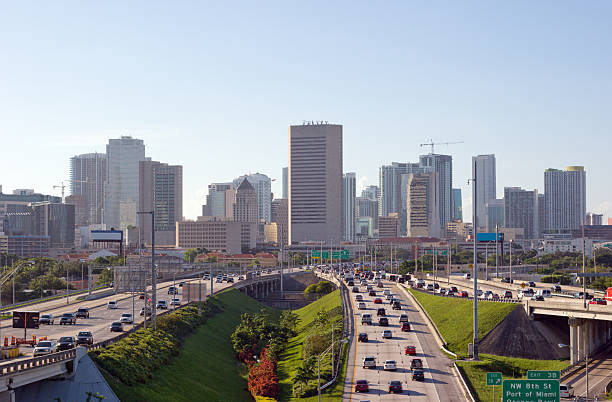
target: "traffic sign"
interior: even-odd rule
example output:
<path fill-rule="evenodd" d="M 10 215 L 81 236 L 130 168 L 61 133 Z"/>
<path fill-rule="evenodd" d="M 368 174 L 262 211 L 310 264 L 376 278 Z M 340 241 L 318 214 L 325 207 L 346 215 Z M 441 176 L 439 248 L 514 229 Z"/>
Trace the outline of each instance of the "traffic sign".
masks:
<path fill-rule="evenodd" d="M 486 378 L 487 386 L 491 386 L 500 385 L 502 384 L 502 373 L 500 372 L 487 372 L 486 374 Z"/>
<path fill-rule="evenodd" d="M 342 250 L 338 250 L 332 251 L 332 259 L 341 259 L 345 260 L 350 258 L 349 250 L 344 249 Z M 314 249 L 311 253 L 311 257 L 314 258 L 321 258 L 321 251 L 319 250 Z M 329 259 L 329 251 L 323 251 L 323 259 Z"/>
<path fill-rule="evenodd" d="M 448 254 L 448 250 L 446 249 L 440 249 L 442 250 L 437 249 L 435 250 L 427 250 L 426 249 L 425 254 L 430 255 L 436 255 L 447 256 Z"/>
<path fill-rule="evenodd" d="M 522 282 L 520 286 L 522 287 L 520 288 L 524 288 L 523 289 L 527 286 L 525 282 Z"/>
<path fill-rule="evenodd" d="M 537 402 L 560 402 L 559 380 L 532 380 L 534 379 L 520 380 L 508 379 L 503 381 L 502 394 L 502 399 L 504 402 L 509 401 Z"/>
<path fill-rule="evenodd" d="M 558 370 L 528 370 L 527 373 L 527 379 L 549 380 L 560 380 L 560 371 Z"/>

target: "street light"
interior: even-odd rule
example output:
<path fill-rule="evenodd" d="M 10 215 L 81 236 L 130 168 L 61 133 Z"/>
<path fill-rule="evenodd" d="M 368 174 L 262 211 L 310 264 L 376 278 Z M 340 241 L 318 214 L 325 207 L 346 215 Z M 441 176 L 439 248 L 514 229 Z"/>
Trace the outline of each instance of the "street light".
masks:
<path fill-rule="evenodd" d="M 318 401 L 321 402 L 321 386 L 320 369 L 320 365 L 321 359 L 324 355 L 328 353 L 331 348 L 333 348 L 334 344 L 336 343 L 340 343 L 344 344 L 348 343 L 348 339 L 344 338 L 343 339 L 333 342 L 332 343 L 327 349 L 317 356 L 318 364 L 318 388 L 317 386 L 318 392 Z M 333 360 L 332 362 L 332 373 L 333 371 Z"/>
<path fill-rule="evenodd" d="M 151 303 L 153 326 L 156 331 L 156 303 L 157 299 L 156 292 L 156 279 L 155 256 L 155 211 L 141 211 L 136 214 L 151 214 L 151 236 L 152 250 L 151 261 L 152 283 L 152 303 Z M 146 307 L 145 309 L 145 322 L 146 320 Z"/>

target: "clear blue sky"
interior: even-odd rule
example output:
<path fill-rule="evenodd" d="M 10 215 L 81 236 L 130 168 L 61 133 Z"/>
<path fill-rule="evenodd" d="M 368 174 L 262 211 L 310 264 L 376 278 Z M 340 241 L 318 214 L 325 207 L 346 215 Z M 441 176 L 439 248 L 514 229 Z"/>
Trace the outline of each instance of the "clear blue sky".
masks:
<path fill-rule="evenodd" d="M 5 193 L 15 188 L 34 188 L 40 192 L 60 194 L 51 187 L 69 179 L 69 158 L 77 153 L 104 152 L 108 138 L 129 135 L 144 139 L 148 157 L 165 162 L 184 165 L 184 213 L 188 218 L 198 215 L 209 182 L 230 180 L 243 173 L 258 171 L 279 179 L 282 167 L 287 165 L 287 126 L 307 120 L 326 120 L 344 125 L 344 171 L 356 171 L 361 185 L 378 183 L 378 166 L 395 161 L 414 161 L 427 150 L 417 145 L 428 140 L 466 142 L 436 149 L 454 156 L 454 185 L 463 188 L 464 207 L 469 210 L 470 194 L 467 184 L 472 154 L 496 153 L 498 196 L 506 185 L 543 189 L 543 169 L 583 164 L 587 171 L 587 209 L 612 216 L 611 160 L 612 94 L 612 1 L 514 1 L 500 2 L 362 1 L 288 2 L 106 1 L 4 2 L 0 14 L 0 181 Z M 280 196 L 280 180 L 274 184 L 274 192 Z"/>

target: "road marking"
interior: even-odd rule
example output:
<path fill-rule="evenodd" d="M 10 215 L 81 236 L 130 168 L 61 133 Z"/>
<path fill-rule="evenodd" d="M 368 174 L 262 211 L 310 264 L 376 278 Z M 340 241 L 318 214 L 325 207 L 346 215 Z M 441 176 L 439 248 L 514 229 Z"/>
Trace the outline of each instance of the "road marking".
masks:
<path fill-rule="evenodd" d="M 357 350 L 358 343 L 354 332 L 353 337 L 353 342 L 355 343 L 354 352 L 355 354 L 353 372 L 352 381 L 350 385 L 350 397 L 349 402 L 352 402 L 352 400 L 354 389 L 355 380 L 356 372 Z M 347 288 L 347 296 L 350 301 L 352 309 L 353 320 L 356 333 L 357 328 L 357 324 L 355 311 L 354 306 L 353 299 L 348 291 L 348 285 Z"/>

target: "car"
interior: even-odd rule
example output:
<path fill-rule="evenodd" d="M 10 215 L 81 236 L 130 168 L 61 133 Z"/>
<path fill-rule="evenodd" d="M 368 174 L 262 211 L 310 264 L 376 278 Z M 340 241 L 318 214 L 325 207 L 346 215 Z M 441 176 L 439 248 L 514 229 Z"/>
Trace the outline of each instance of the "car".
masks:
<path fill-rule="evenodd" d="M 107 305 L 107 309 L 117 309 L 118 307 L 118 303 L 115 301 L 108 301 Z"/>
<path fill-rule="evenodd" d="M 397 364 L 395 360 L 386 360 L 383 365 L 383 370 L 388 371 L 393 371 L 397 370 Z"/>
<path fill-rule="evenodd" d="M 424 381 L 424 371 L 421 369 L 415 369 L 412 374 L 412 380 L 415 381 Z"/>
<path fill-rule="evenodd" d="M 146 306 L 146 315 L 149 316 L 152 314 L 152 311 L 150 306 Z M 145 307 L 142 307 L 140 311 L 140 316 L 144 316 L 145 314 Z"/>
<path fill-rule="evenodd" d="M 222 278 L 217 278 L 215 282 L 216 283 L 222 283 L 223 282 Z"/>
<path fill-rule="evenodd" d="M 468 297 L 468 292 L 466 291 L 460 291 L 458 294 L 459 297 L 466 298 Z"/>
<path fill-rule="evenodd" d="M 358 309 L 361 310 L 365 310 L 367 309 L 366 306 L 365 302 L 359 302 L 358 305 Z"/>
<path fill-rule="evenodd" d="M 357 380 L 355 384 L 355 392 L 369 392 L 369 386 L 367 380 Z"/>
<path fill-rule="evenodd" d="M 368 334 L 366 333 L 359 333 L 358 336 L 358 342 L 368 342 Z"/>
<path fill-rule="evenodd" d="M 445 288 L 438 288 L 437 290 L 436 288 L 436 293 L 442 295 L 446 295 L 447 291 L 447 289 Z"/>
<path fill-rule="evenodd" d="M 433 284 L 429 283 L 431 284 L 427 284 L 426 289 L 428 291 L 434 291 L 434 287 Z"/>
<path fill-rule="evenodd" d="M 377 282 L 376 286 L 380 288 L 383 288 L 384 287 L 383 283 L 379 281 L 380 282 Z"/>
<path fill-rule="evenodd" d="M 378 308 L 377 311 L 377 316 L 386 316 L 386 312 L 384 308 Z"/>
<path fill-rule="evenodd" d="M 180 306 L 181 302 L 180 303 L 180 299 L 176 298 L 172 298 L 174 299 L 171 299 L 170 305 L 173 306 Z"/>
<path fill-rule="evenodd" d="M 170 286 L 168 289 L 168 295 L 174 295 L 178 293 L 178 289 L 174 286 Z"/>
<path fill-rule="evenodd" d="M 366 286 L 366 290 L 368 291 L 372 291 L 373 290 L 373 286 L 369 284 Z"/>
<path fill-rule="evenodd" d="M 42 341 L 38 342 L 34 348 L 33 356 L 35 357 L 53 353 L 57 351 L 57 345 L 55 341 L 49 340 L 45 340 L 47 341 Z"/>
<path fill-rule="evenodd" d="M 242 276 L 238 276 L 240 277 L 237 279 L 241 281 L 245 279 L 244 276 L 240 275 Z"/>
<path fill-rule="evenodd" d="M 496 293 L 491 293 L 490 295 L 489 293 L 488 300 L 490 300 L 495 301 L 500 299 L 499 295 Z"/>
<path fill-rule="evenodd" d="M 476 294 L 478 298 L 481 298 L 483 294 L 483 291 L 481 289 L 477 289 Z"/>
<path fill-rule="evenodd" d="M 157 303 L 156 308 L 161 309 L 167 309 L 168 307 L 166 300 L 158 300 Z"/>
<path fill-rule="evenodd" d="M 379 320 L 379 326 L 388 326 L 389 324 L 388 318 L 386 317 L 380 317 Z"/>
<path fill-rule="evenodd" d="M 531 300 L 536 301 L 543 301 L 545 300 L 543 296 L 541 295 L 533 295 L 531 298 Z"/>
<path fill-rule="evenodd" d="M 395 310 L 401 310 L 401 302 L 398 300 L 394 300 L 392 305 L 392 309 Z"/>
<path fill-rule="evenodd" d="M 93 343 L 93 336 L 91 332 L 89 331 L 80 331 L 77 335 L 76 340 L 76 344 L 79 345 L 92 345 Z"/>
<path fill-rule="evenodd" d="M 511 291 L 508 290 L 504 292 L 503 298 L 506 299 L 512 299 L 513 297 L 513 295 Z"/>
<path fill-rule="evenodd" d="M 348 280 L 347 282 L 347 286 L 352 287 L 354 286 L 354 281 L 352 280 Z"/>
<path fill-rule="evenodd" d="M 423 368 L 423 364 L 422 359 L 418 358 L 413 358 L 411 361 L 410 368 L 411 370 L 416 369 L 421 369 Z"/>
<path fill-rule="evenodd" d="M 564 398 L 569 398 L 574 396 L 574 390 L 572 386 L 567 384 L 560 384 L 559 386 L 560 396 Z"/>
<path fill-rule="evenodd" d="M 607 301 L 602 298 L 594 298 L 588 302 L 590 303 L 588 304 L 597 305 L 607 305 Z"/>
<path fill-rule="evenodd" d="M 76 344 L 76 341 L 74 337 L 70 336 L 64 336 L 59 338 L 57 345 L 57 351 L 69 350 L 70 349 L 74 348 Z"/>
<path fill-rule="evenodd" d="M 385 339 L 392 339 L 392 331 L 390 330 L 384 330 L 381 334 L 382 338 Z"/>
<path fill-rule="evenodd" d="M 131 313 L 123 313 L 120 318 L 120 322 L 123 323 L 132 324 L 133 322 L 133 318 Z"/>
<path fill-rule="evenodd" d="M 553 285 L 552 287 L 551 285 L 551 290 L 555 292 L 561 292 L 562 290 L 560 285 Z"/>
<path fill-rule="evenodd" d="M 116 322 L 112 322 L 110 326 L 110 331 L 113 332 L 123 332 L 123 326 L 122 322 L 118 321 Z"/>
<path fill-rule="evenodd" d="M 592 299 L 594 297 L 587 292 L 586 295 L 581 291 L 573 294 L 573 297 L 577 299 L 581 299 L 585 298 L 588 300 Z"/>
<path fill-rule="evenodd" d="M 530 280 L 527 284 L 528 286 L 533 288 L 537 286 L 536 285 L 535 282 L 531 281 Z"/>
<path fill-rule="evenodd" d="M 363 295 L 359 294 L 355 295 L 355 301 L 363 301 Z"/>
<path fill-rule="evenodd" d="M 449 289 L 454 293 L 458 293 L 458 288 L 455 286 L 453 286 Z"/>
<path fill-rule="evenodd" d="M 363 358 L 362 362 L 362 366 L 364 369 L 367 368 L 376 368 L 376 361 L 375 357 L 371 356 L 367 356 Z"/>
<path fill-rule="evenodd" d="M 352 291 L 354 293 L 359 293 L 359 291 L 360 291 L 358 286 L 353 286 Z"/>
<path fill-rule="evenodd" d="M 51 314 L 42 314 L 39 319 L 39 324 L 46 324 L 53 325 L 54 321 L 54 316 Z"/>
<path fill-rule="evenodd" d="M 375 298 L 373 301 L 374 304 L 382 304 L 382 299 L 380 298 Z"/>
<path fill-rule="evenodd" d="M 522 300 L 524 298 L 529 298 L 535 295 L 534 290 L 530 288 L 528 289 L 527 289 L 519 291 L 518 295 L 518 299 Z"/>
<path fill-rule="evenodd" d="M 401 393 L 403 392 L 402 385 L 401 381 L 394 380 L 389 382 L 388 391 L 390 393 Z"/>
<path fill-rule="evenodd" d="M 409 319 L 407 314 L 401 314 L 399 320 L 400 323 L 409 322 Z"/>
<path fill-rule="evenodd" d="M 77 318 L 89 318 L 90 316 L 89 309 L 87 308 L 78 308 L 78 309 L 75 314 Z"/>
<path fill-rule="evenodd" d="M 436 290 L 440 288 L 438 287 L 440 287 L 438 283 L 434 283 L 434 289 L 436 289 Z"/>
<path fill-rule="evenodd" d="M 448 296 L 455 296 L 455 294 L 452 290 L 448 290 L 446 294 Z"/>
<path fill-rule="evenodd" d="M 362 315 L 362 319 L 361 321 L 363 326 L 364 324 L 371 325 L 372 323 L 372 318 L 371 314 L 367 313 Z"/>
<path fill-rule="evenodd" d="M 490 294 L 494 293 L 493 292 L 489 290 L 485 290 L 487 291 L 484 291 L 483 298 L 488 299 Z"/>
<path fill-rule="evenodd" d="M 401 325 L 401 331 L 404 332 L 409 332 L 411 330 L 410 325 L 408 322 L 403 322 Z"/>
<path fill-rule="evenodd" d="M 227 283 L 234 283 L 234 279 L 232 277 L 228 277 L 230 278 L 227 278 Z"/>
<path fill-rule="evenodd" d="M 76 317 L 74 313 L 63 313 L 61 317 L 60 318 L 60 325 L 68 325 L 68 324 L 72 325 L 76 325 Z"/>
<path fill-rule="evenodd" d="M 383 292 L 383 295 L 386 296 L 391 294 L 391 291 L 389 289 L 385 289 Z"/>
<path fill-rule="evenodd" d="M 405 355 L 416 355 L 416 347 L 411 345 L 409 345 L 405 347 L 404 351 Z"/>
<path fill-rule="evenodd" d="M 185 282 L 184 281 L 180 281 L 182 282 L 179 282 L 179 287 L 183 287 L 183 286 Z"/>
<path fill-rule="evenodd" d="M 139 299 L 142 300 L 146 299 L 145 298 L 145 294 L 143 293 L 139 295 Z"/>
<path fill-rule="evenodd" d="M 370 296 L 374 296 L 375 298 L 376 294 L 376 291 L 372 290 L 370 290 L 368 294 Z"/>
<path fill-rule="evenodd" d="M 509 284 L 513 283 L 513 279 L 512 281 L 509 277 L 505 277 L 501 279 L 501 282 L 504 283 L 509 283 Z"/>

